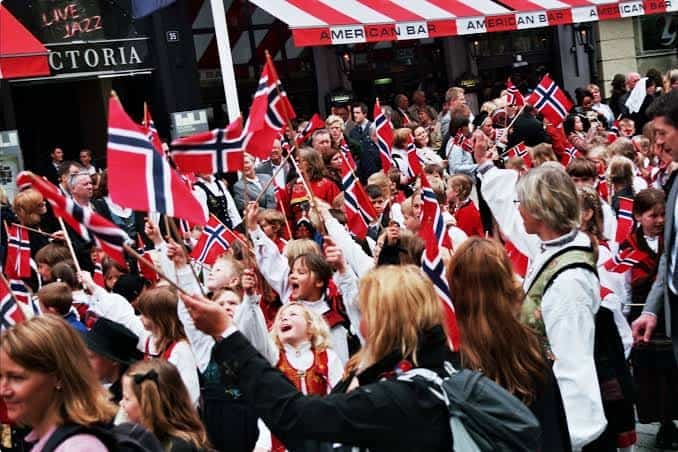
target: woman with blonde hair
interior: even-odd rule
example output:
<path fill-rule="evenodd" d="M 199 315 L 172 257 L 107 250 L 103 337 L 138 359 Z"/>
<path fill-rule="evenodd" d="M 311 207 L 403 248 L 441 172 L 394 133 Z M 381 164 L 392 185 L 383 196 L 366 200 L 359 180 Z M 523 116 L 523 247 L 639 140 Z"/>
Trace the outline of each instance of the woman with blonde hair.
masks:
<path fill-rule="evenodd" d="M 160 441 L 167 452 L 187 452 L 209 450 L 209 445 L 205 429 L 192 403 L 187 390 L 175 366 L 164 360 L 154 359 L 146 361 L 140 361 L 131 366 L 123 377 L 123 398 L 120 404 L 130 421 L 140 424 L 154 434 Z"/>
<path fill-rule="evenodd" d="M 111 423 L 116 413 L 116 406 L 109 401 L 109 394 L 99 382 L 87 359 L 86 347 L 78 333 L 63 320 L 51 315 L 43 315 L 17 324 L 3 332 L 0 338 L 0 394 L 7 408 L 8 416 L 13 422 L 31 427 L 32 431 L 25 439 L 30 442 L 35 442 L 32 451 L 41 451 L 50 441 L 50 437 L 62 427 L 82 427 L 85 432 L 88 427 Z M 104 452 L 110 449 L 92 433 L 81 433 L 69 437 L 58 444 L 51 444 L 57 452 L 74 451 Z"/>
<path fill-rule="evenodd" d="M 304 396 L 283 374 L 276 370 L 254 349 L 226 316 L 208 302 L 194 297 L 183 297 L 200 329 L 219 340 L 212 353 L 222 367 L 226 366 L 236 373 L 243 394 L 260 416 L 289 449 L 340 442 L 348 446 L 365 447 L 375 450 L 442 451 L 451 449 L 452 443 L 448 409 L 427 391 L 420 391 L 413 384 L 397 380 L 397 374 L 416 366 L 445 376 L 444 363 L 454 359 L 443 326 L 442 309 L 431 281 L 416 266 L 384 266 L 370 272 L 362 279 L 358 298 L 362 317 L 360 328 L 365 339 L 364 346 L 348 363 L 346 376 L 326 398 Z"/>
<path fill-rule="evenodd" d="M 461 338 L 461 366 L 475 370 L 482 370 L 483 374 L 497 383 L 518 398 L 530 408 L 540 422 L 542 430 L 541 449 L 545 451 L 571 451 L 570 442 L 562 399 L 551 368 L 543 352 L 538 336 L 518 320 L 524 294 L 520 283 L 514 275 L 509 257 L 499 242 L 477 237 L 471 237 L 456 249 L 447 272 L 452 297 L 455 301 L 455 310 Z"/>
<path fill-rule="evenodd" d="M 329 115 L 325 121 L 325 125 L 330 134 L 330 136 L 332 143 L 332 147 L 336 149 L 340 149 L 345 142 L 344 133 L 344 129 L 345 125 L 344 121 L 340 116 L 334 115 Z"/>

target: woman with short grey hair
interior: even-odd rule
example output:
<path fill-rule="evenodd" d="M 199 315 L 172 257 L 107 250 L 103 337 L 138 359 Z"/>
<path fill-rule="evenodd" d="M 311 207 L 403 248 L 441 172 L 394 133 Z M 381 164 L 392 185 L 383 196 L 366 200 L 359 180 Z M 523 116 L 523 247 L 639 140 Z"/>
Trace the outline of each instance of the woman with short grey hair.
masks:
<path fill-rule="evenodd" d="M 549 162 L 531 170 L 519 180 L 517 171 L 496 168 L 492 161 L 492 154 L 486 141 L 476 140 L 474 144 L 474 156 L 477 162 L 482 194 L 503 233 L 530 261 L 523 285 L 526 295 L 519 318 L 540 336 L 546 353 L 553 362 L 553 369 L 562 395 L 572 446 L 575 451 L 597 446 L 608 438 L 605 432 L 607 421 L 604 414 L 594 357 L 595 315 L 600 306 L 600 288 L 596 271 L 596 254 L 589 235 L 579 231 L 580 208 L 576 188 L 561 165 Z"/>

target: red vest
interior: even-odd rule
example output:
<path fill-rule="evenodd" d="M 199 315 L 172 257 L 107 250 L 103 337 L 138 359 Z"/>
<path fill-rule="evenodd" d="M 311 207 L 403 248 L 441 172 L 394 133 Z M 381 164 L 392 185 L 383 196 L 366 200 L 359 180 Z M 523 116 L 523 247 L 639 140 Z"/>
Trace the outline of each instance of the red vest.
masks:
<path fill-rule="evenodd" d="M 314 358 L 313 365 L 306 371 L 300 371 L 292 366 L 289 362 L 284 351 L 280 352 L 279 360 L 276 367 L 294 384 L 297 390 L 301 391 L 302 387 L 301 382 L 303 377 L 308 395 L 318 395 L 323 396 L 327 394 L 329 385 L 329 381 L 328 358 L 326 350 L 321 351 L 313 350 Z M 283 452 L 287 449 L 279 439 L 272 435 L 272 452 Z"/>

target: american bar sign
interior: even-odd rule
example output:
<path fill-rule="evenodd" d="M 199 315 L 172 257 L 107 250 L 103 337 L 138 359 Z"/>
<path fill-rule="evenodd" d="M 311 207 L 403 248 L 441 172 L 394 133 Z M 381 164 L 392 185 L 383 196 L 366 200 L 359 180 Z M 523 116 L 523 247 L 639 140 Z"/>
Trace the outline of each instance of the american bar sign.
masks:
<path fill-rule="evenodd" d="M 49 64 L 53 75 L 84 73 L 119 72 L 124 71 L 150 69 L 153 67 L 149 52 L 149 38 L 129 38 L 127 39 L 92 41 L 87 42 L 51 44 L 45 45 L 49 51 Z"/>

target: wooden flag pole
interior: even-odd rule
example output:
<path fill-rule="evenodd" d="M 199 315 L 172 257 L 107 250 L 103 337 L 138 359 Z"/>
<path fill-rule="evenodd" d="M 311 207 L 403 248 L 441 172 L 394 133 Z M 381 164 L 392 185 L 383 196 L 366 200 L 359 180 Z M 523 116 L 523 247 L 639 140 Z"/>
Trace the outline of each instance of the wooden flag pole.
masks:
<path fill-rule="evenodd" d="M 284 157 L 276 171 L 272 173 L 272 177 L 263 187 L 261 191 L 254 201 L 258 204 L 261 198 L 265 193 L 273 182 L 274 182 L 275 178 L 278 174 L 284 167 L 284 165 L 289 158 L 292 153 L 289 153 Z"/>
<path fill-rule="evenodd" d="M 515 122 L 519 117 L 522 113 L 525 108 L 525 105 L 523 105 L 509 124 L 505 129 L 507 138 L 508 136 L 508 130 L 512 127 Z"/>
<path fill-rule="evenodd" d="M 151 262 L 147 259 L 142 256 L 135 250 L 127 244 L 124 244 L 123 246 L 126 252 L 139 261 L 151 268 L 154 268 L 158 275 L 163 279 L 168 282 L 169 285 L 179 292 L 185 295 L 192 295 L 189 294 L 172 280 L 168 277 L 158 268 Z"/>
<path fill-rule="evenodd" d="M 14 226 L 42 235 L 46 237 L 52 237 L 52 234 L 33 228 L 19 224 L 20 223 L 9 223 L 13 226 Z M 4 220 L 3 223 L 5 223 L 5 227 L 7 230 L 7 224 Z"/>
<path fill-rule="evenodd" d="M 59 217 L 58 220 L 60 224 L 62 230 L 64 234 L 64 237 L 71 255 L 74 261 L 75 266 L 78 273 L 81 272 L 81 268 L 79 262 L 75 253 L 73 245 L 65 225 L 63 219 L 64 218 Z"/>

